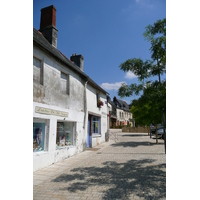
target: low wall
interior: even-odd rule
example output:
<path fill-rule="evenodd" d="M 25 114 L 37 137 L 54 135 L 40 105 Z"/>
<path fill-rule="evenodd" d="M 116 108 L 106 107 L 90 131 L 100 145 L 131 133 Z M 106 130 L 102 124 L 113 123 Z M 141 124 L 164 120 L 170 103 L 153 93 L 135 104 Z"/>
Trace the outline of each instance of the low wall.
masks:
<path fill-rule="evenodd" d="M 126 132 L 139 133 L 149 133 L 149 128 L 147 127 L 123 127 L 122 130 L 122 132 Z"/>

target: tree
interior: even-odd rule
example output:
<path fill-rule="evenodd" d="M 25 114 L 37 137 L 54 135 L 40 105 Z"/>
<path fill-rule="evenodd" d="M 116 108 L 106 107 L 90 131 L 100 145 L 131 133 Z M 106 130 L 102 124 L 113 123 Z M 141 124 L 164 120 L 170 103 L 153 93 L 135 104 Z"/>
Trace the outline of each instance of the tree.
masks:
<path fill-rule="evenodd" d="M 142 92 L 141 96 L 138 100 L 137 104 L 131 108 L 134 118 L 143 124 L 150 125 L 151 120 L 155 123 L 157 129 L 157 121 L 161 121 L 159 120 L 162 119 L 162 112 L 166 112 L 166 80 L 162 81 L 160 76 L 166 72 L 166 19 L 162 19 L 164 20 L 159 20 L 152 25 L 148 25 L 143 35 L 146 40 L 151 43 L 151 48 L 149 49 L 151 54 L 151 60 L 143 60 L 139 58 L 133 58 L 127 60 L 118 67 L 125 72 L 132 71 L 138 78 L 140 84 L 132 84 L 128 85 L 124 83 L 121 86 L 118 91 L 118 95 L 121 97 L 130 97 L 134 92 L 137 96 Z M 154 81 L 150 80 L 150 77 L 158 76 L 158 80 Z M 156 143 L 158 143 L 157 136 L 157 131 L 156 134 Z"/>

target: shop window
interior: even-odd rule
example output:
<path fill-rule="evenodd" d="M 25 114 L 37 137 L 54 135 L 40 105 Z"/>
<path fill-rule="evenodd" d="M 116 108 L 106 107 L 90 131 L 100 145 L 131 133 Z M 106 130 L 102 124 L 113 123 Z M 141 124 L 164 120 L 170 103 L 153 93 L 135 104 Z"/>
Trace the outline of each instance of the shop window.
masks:
<path fill-rule="evenodd" d="M 92 127 L 94 128 L 92 129 L 94 134 L 99 134 L 99 128 L 100 122 L 99 117 L 97 117 L 93 116 Z"/>
<path fill-rule="evenodd" d="M 42 61 L 35 57 L 33 57 L 33 81 L 37 83 L 42 85 L 43 83 L 43 72 Z"/>
<path fill-rule="evenodd" d="M 43 151 L 44 149 L 45 132 L 45 123 L 33 123 L 33 151 L 36 152 Z"/>
<path fill-rule="evenodd" d="M 74 135 L 74 123 L 72 122 L 57 122 L 57 133 L 56 142 L 57 148 L 67 146 L 72 146 L 76 145 L 74 143 L 75 138 Z"/>
<path fill-rule="evenodd" d="M 61 92 L 64 94 L 68 94 L 69 96 L 69 75 L 62 72 L 61 73 Z"/>

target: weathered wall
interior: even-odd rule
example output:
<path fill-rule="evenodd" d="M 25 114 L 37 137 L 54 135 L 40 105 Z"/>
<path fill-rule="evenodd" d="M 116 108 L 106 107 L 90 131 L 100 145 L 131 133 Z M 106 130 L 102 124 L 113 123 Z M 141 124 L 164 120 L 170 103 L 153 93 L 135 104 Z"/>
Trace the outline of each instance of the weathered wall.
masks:
<path fill-rule="evenodd" d="M 84 110 L 84 83 L 79 75 L 74 73 L 70 68 L 67 68 L 57 61 L 50 57 L 50 56 L 34 46 L 33 51 L 33 55 L 40 59 L 42 61 L 43 73 L 43 86 L 39 83 L 33 82 L 33 120 L 45 120 L 45 145 L 47 142 L 47 149 L 41 152 L 33 152 L 33 171 L 37 170 L 66 158 L 79 152 L 83 151 L 83 143 L 82 143 L 85 131 L 83 128 Z M 76 140 L 74 146 L 69 147 L 67 146 L 63 149 L 56 149 L 56 144 L 57 122 L 60 121 L 65 121 L 74 122 L 75 130 L 75 136 Z M 64 117 L 39 113 L 35 111 L 35 106 L 41 107 L 45 109 L 50 109 L 68 113 L 68 117 Z M 69 75 L 70 83 L 70 88 L 69 95 L 63 93 L 61 85 L 61 71 Z"/>
<path fill-rule="evenodd" d="M 82 81 L 80 76 L 76 74 L 69 68 L 67 68 L 46 54 L 45 54 L 40 50 L 36 47 L 34 47 L 33 50 L 33 54 L 42 60 L 43 64 L 43 85 L 37 84 L 38 83 L 33 83 L 33 100 L 34 102 L 45 103 L 45 104 L 58 106 L 62 108 L 77 110 L 83 110 L 84 108 L 84 99 L 83 101 L 84 93 L 84 85 Z M 68 96 L 68 94 L 64 94 L 61 90 L 61 71 L 67 74 L 69 74 L 70 83 L 70 91 Z"/>

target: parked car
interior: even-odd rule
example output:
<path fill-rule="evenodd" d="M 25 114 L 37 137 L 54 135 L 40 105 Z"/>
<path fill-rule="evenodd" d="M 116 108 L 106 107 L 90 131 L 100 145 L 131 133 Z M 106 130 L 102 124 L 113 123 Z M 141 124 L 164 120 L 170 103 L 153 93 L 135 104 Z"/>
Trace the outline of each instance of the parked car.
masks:
<path fill-rule="evenodd" d="M 163 128 L 158 130 L 157 131 L 158 138 L 160 138 L 164 139 L 164 133 Z M 165 133 L 166 135 L 166 131 L 165 129 Z"/>
<path fill-rule="evenodd" d="M 154 126 L 150 126 L 150 130 L 151 134 L 155 134 L 156 132 L 156 127 Z M 157 124 L 157 130 L 163 129 L 163 128 L 162 124 Z"/>
<path fill-rule="evenodd" d="M 164 135 L 163 128 L 162 124 L 157 124 L 157 134 L 159 139 L 162 139 L 160 138 L 164 139 Z M 155 136 L 156 134 L 156 128 L 152 123 L 150 126 L 150 131 L 151 135 Z"/>

